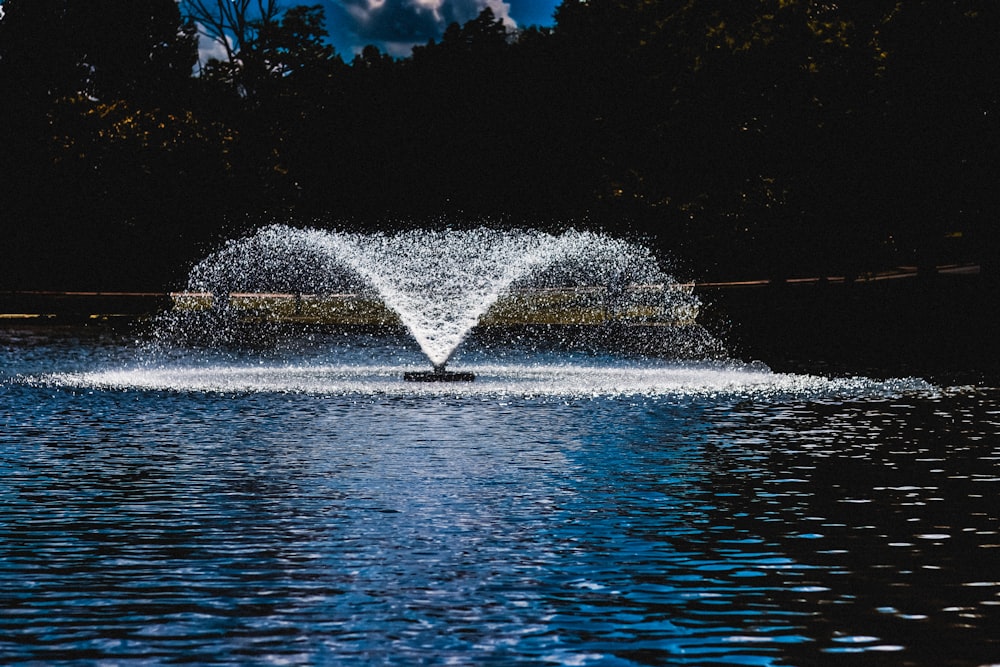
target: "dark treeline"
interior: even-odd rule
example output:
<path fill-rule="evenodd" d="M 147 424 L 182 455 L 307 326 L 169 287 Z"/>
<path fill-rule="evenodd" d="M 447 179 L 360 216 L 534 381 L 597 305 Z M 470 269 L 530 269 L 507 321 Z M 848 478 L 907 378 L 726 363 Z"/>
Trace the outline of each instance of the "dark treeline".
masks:
<path fill-rule="evenodd" d="M 320 6 L 281 6 L 262 0 L 263 18 L 243 23 L 213 13 L 215 2 L 159 0 L 5 0 L 0 25 L 0 223 L 0 288 L 159 289 L 177 284 L 191 263 L 226 238 L 274 221 L 358 228 L 430 222 L 458 225 L 488 217 L 494 224 L 592 227 L 649 238 L 679 258 L 691 278 L 719 278 L 860 273 L 890 265 L 995 258 L 994 218 L 1000 202 L 1000 8 L 994 0 L 863 0 L 833 3 L 810 0 L 563 0 L 552 28 L 510 32 L 488 11 L 397 61 L 371 46 L 348 62 L 326 43 L 325 17 Z M 204 30 L 231 31 L 232 60 L 212 61 L 197 72 L 196 21 Z"/>

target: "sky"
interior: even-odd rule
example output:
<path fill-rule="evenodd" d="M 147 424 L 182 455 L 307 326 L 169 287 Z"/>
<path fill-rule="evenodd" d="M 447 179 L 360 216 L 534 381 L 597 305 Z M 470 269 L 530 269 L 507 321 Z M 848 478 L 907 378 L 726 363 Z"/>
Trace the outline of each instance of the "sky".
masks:
<path fill-rule="evenodd" d="M 448 24 L 455 22 L 462 24 L 474 18 L 487 6 L 510 27 L 550 26 L 554 23 L 553 14 L 560 0 L 320 0 L 326 11 L 326 25 L 332 43 L 345 60 L 349 60 L 365 46 L 371 43 L 395 57 L 408 57 L 413 45 L 439 40 Z"/>
<path fill-rule="evenodd" d="M 395 57 L 409 57 L 413 45 L 426 43 L 431 39 L 438 41 L 448 25 L 454 22 L 462 24 L 474 18 L 489 5 L 495 16 L 511 28 L 525 28 L 531 26 L 553 26 L 555 9 L 562 0 L 284 0 L 286 5 L 319 3 L 324 7 L 330 40 L 343 59 L 349 61 L 367 45 L 372 44 Z M 221 58 L 224 54 L 219 44 L 212 44 L 203 38 L 200 46 L 202 63 L 212 56 Z M 1 17 L 3 0 L 0 0 Z"/>

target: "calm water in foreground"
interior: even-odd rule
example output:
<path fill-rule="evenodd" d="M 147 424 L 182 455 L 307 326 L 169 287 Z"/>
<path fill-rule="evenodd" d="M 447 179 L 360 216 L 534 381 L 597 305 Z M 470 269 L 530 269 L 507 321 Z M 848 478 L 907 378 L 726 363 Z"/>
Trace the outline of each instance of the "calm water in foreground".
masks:
<path fill-rule="evenodd" d="M 244 353 L 233 359 L 179 352 L 153 368 L 137 364 L 134 342 L 104 329 L 0 328 L 0 664 L 401 665 L 426 664 L 521 665 L 1000 665 L 1000 390 L 986 387 L 943 387 L 917 379 L 878 381 L 778 375 L 757 367 L 684 366 L 550 353 L 505 357 L 468 350 L 454 365 L 479 372 L 476 384 L 460 387 L 406 385 L 397 379 L 401 369 L 422 364 L 406 341 L 330 337 L 294 350 Z"/>

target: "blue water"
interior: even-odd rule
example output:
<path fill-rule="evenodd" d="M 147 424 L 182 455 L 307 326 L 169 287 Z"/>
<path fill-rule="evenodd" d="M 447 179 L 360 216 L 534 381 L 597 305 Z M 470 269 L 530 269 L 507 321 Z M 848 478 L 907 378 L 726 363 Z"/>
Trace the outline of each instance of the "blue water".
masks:
<path fill-rule="evenodd" d="M 303 348 L 246 352 L 227 357 L 179 352 L 152 368 L 137 362 L 134 337 L 102 328 L 0 329 L 0 656 L 2 664 L 399 665 L 428 664 L 523 665 L 988 665 L 1000 659 L 1000 438 L 1000 391 L 982 387 L 947 388 L 913 378 L 879 381 L 777 375 L 758 367 L 677 366 L 590 356 L 541 355 L 519 367 L 470 350 L 456 360 L 482 374 L 475 386 L 419 388 L 398 381 L 396 369 L 420 363 L 405 342 L 320 340 Z"/>

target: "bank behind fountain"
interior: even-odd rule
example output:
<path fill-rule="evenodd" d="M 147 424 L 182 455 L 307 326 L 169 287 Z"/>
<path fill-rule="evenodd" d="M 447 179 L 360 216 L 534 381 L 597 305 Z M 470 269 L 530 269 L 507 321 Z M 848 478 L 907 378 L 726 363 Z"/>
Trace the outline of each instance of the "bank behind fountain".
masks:
<path fill-rule="evenodd" d="M 266 338 L 268 329 L 325 326 L 406 329 L 431 364 L 432 370 L 406 373 L 406 379 L 417 381 L 470 381 L 473 374 L 445 369 L 453 355 L 472 330 L 503 338 L 556 340 L 559 344 L 608 348 L 680 358 L 718 356 L 722 346 L 696 322 L 700 304 L 691 285 L 679 283 L 663 269 L 661 262 L 646 246 L 597 233 L 572 230 L 556 235 L 532 230 L 463 229 L 425 230 L 367 234 L 275 225 L 227 243 L 193 267 L 184 290 L 173 293 L 173 309 L 160 323 L 160 340 L 233 344 L 241 340 Z"/>

